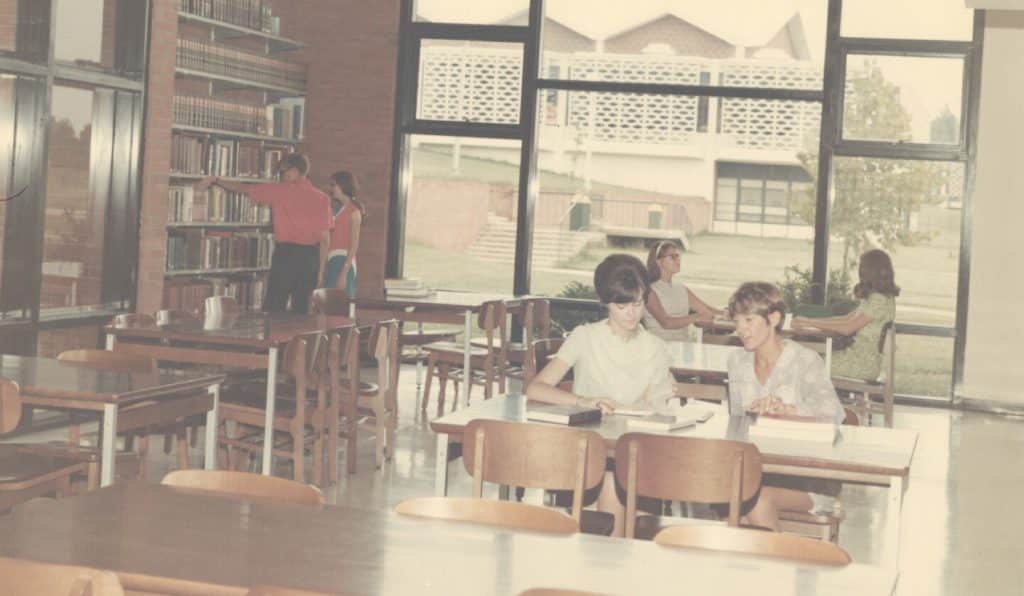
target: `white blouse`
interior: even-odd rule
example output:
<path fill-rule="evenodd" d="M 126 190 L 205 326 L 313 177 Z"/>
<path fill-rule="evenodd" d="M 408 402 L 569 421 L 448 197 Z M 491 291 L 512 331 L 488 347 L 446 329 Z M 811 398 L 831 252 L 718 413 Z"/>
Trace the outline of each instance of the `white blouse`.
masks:
<path fill-rule="evenodd" d="M 689 293 L 687 288 L 684 284 L 670 283 L 659 279 L 651 284 L 651 290 L 655 292 L 665 313 L 670 316 L 686 316 L 690 314 Z M 646 329 L 656 336 L 666 341 L 687 341 L 691 340 L 689 326 L 676 329 L 664 329 L 653 315 L 649 311 L 645 312 L 643 321 Z"/>
<path fill-rule="evenodd" d="M 762 397 L 773 396 L 790 405 L 796 405 L 797 414 L 832 420 L 841 424 L 845 415 L 822 359 L 816 352 L 787 339 L 783 341 L 783 351 L 763 386 L 758 380 L 754 366 L 755 354 L 742 349 L 735 350 L 729 357 L 727 366 L 729 383 L 729 409 L 731 415 L 742 415 L 753 401 Z"/>
<path fill-rule="evenodd" d="M 571 333 L 555 356 L 573 368 L 573 393 L 582 397 L 608 399 L 618 404 L 659 408 L 674 395 L 674 383 L 670 371 L 670 357 L 665 343 L 642 328 L 638 328 L 636 335 L 629 339 L 624 339 L 614 334 L 606 319 L 597 322 L 578 326 Z"/>

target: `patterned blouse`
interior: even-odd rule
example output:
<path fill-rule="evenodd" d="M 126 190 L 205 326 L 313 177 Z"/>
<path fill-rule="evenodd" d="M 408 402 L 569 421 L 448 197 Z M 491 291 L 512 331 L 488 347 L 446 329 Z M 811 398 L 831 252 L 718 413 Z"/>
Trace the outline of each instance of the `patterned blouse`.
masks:
<path fill-rule="evenodd" d="M 789 340 L 783 340 L 783 351 L 763 386 L 758 380 L 754 366 L 755 354 L 739 348 L 730 355 L 727 366 L 729 385 L 729 410 L 731 415 L 742 415 L 753 401 L 761 397 L 774 396 L 791 405 L 796 405 L 796 414 L 832 420 L 839 424 L 843 421 L 845 414 L 820 356 L 812 350 Z"/>
<path fill-rule="evenodd" d="M 832 357 L 832 375 L 837 376 L 874 381 L 879 377 L 883 357 L 878 348 L 883 327 L 887 322 L 895 320 L 895 298 L 874 292 L 860 302 L 857 309 L 870 318 L 871 322 L 857 332 L 853 337 L 853 343 L 847 348 L 834 351 Z"/>

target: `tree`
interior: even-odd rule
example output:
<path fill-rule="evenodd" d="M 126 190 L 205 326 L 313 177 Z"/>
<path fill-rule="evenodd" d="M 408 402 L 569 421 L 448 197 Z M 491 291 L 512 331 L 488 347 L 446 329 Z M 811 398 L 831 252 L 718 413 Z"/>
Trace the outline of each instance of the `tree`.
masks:
<path fill-rule="evenodd" d="M 927 240 L 931 235 L 912 229 L 910 217 L 924 205 L 939 202 L 943 176 L 938 164 L 922 161 L 871 158 L 834 158 L 833 164 L 830 236 L 843 244 L 842 268 L 854 271 L 860 254 L 870 245 L 890 249 L 899 244 L 908 245 Z M 900 88 L 886 79 L 877 63 L 869 60 L 861 67 L 848 74 L 846 92 L 844 96 L 843 136 L 847 139 L 893 141 L 911 141 L 911 116 L 900 102 Z M 794 198 L 794 210 L 804 221 L 814 222 L 816 208 L 814 185 Z M 802 165 L 813 178 L 818 173 L 817 146 L 798 155 Z"/>

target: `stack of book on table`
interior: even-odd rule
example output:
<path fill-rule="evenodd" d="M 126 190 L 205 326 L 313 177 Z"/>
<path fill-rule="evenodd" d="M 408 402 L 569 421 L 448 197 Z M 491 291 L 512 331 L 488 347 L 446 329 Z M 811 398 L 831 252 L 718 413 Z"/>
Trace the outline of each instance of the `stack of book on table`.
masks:
<path fill-rule="evenodd" d="M 385 279 L 385 287 L 386 295 L 391 298 L 420 298 L 432 296 L 436 292 L 425 285 L 418 279 L 410 278 L 400 279 L 396 278 Z"/>
<path fill-rule="evenodd" d="M 796 416 L 783 416 L 761 415 L 748 427 L 748 439 L 766 439 L 796 441 L 804 441 L 832 445 L 838 436 L 838 427 L 835 423 L 822 421 L 812 418 Z"/>
<path fill-rule="evenodd" d="M 542 404 L 534 402 L 529 402 L 526 412 L 527 421 L 545 422 L 575 426 L 601 421 L 602 413 L 599 408 L 573 405 L 549 404 Z"/>

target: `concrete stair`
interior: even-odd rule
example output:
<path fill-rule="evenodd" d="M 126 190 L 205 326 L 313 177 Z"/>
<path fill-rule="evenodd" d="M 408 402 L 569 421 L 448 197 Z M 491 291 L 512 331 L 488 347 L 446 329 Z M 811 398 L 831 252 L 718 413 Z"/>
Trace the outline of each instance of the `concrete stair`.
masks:
<path fill-rule="evenodd" d="M 549 228 L 535 228 L 533 243 L 533 266 L 538 267 L 556 267 L 575 256 L 588 244 L 604 238 L 601 233 L 572 231 Z M 515 223 L 509 219 L 489 214 L 485 228 L 467 250 L 467 254 L 482 261 L 512 264 L 514 259 L 515 241 Z"/>

